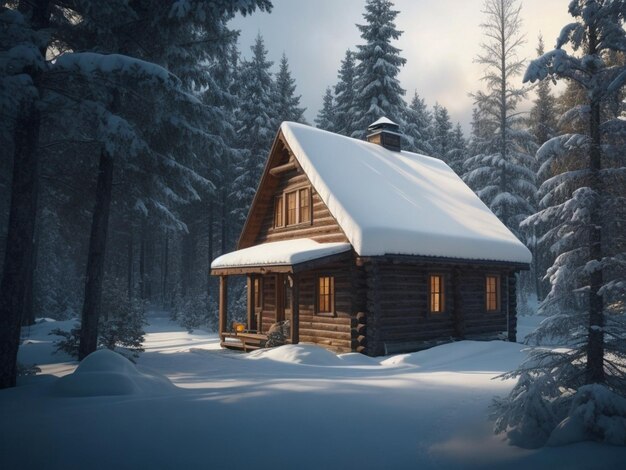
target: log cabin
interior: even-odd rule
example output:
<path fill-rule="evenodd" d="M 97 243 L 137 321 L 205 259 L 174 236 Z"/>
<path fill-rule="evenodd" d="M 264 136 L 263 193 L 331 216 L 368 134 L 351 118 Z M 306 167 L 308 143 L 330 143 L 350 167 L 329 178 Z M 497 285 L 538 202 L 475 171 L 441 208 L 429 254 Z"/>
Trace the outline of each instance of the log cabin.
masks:
<path fill-rule="evenodd" d="M 527 269 L 532 258 L 529 251 L 442 160 L 401 150 L 400 127 L 385 117 L 371 124 L 366 142 L 296 123 L 284 122 L 279 128 L 236 249 L 213 260 L 210 273 L 219 277 L 219 331 L 223 347 L 254 349 L 262 346 L 273 323 L 289 320 L 288 343 L 315 343 L 338 353 L 359 352 L 372 356 L 414 351 L 444 342 L 465 339 L 516 339 L 516 272 Z M 228 277 L 247 276 L 247 324 L 237 333 L 228 323 L 227 300 Z"/>

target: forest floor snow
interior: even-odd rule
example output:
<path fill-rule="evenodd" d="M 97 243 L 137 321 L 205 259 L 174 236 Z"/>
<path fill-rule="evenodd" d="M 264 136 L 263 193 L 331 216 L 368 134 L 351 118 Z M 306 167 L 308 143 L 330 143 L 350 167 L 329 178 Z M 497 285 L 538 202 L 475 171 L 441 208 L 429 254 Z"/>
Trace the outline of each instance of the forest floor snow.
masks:
<path fill-rule="evenodd" d="M 24 331 L 19 360 L 25 364 L 37 364 L 42 373 L 21 378 L 16 388 L 0 391 L 0 469 L 124 469 L 128 468 L 173 469 L 270 469 L 468 468 L 599 469 L 624 468 L 626 449 L 589 442 L 560 447 L 525 450 L 508 445 L 502 436 L 493 436 L 487 408 L 495 395 L 507 394 L 514 382 L 492 379 L 501 373 L 515 368 L 526 355 L 525 346 L 518 343 L 461 341 L 414 353 L 372 359 L 358 354 L 335 355 L 315 346 L 296 345 L 248 354 L 220 350 L 218 336 L 198 330 L 191 334 L 170 322 L 164 314 L 150 315 L 144 352 L 133 366 L 106 352 L 76 370 L 77 363 L 61 353 L 52 354 L 54 337 L 47 334 L 54 328 L 70 329 L 73 322 L 43 321 Z M 531 330 L 535 317 L 520 317 L 520 330 Z"/>

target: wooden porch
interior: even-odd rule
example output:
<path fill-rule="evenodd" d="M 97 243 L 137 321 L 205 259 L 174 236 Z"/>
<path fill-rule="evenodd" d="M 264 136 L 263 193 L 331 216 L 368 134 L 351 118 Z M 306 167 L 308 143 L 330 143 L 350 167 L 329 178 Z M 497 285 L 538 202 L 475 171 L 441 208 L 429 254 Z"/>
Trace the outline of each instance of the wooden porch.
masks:
<path fill-rule="evenodd" d="M 263 332 L 263 323 L 262 312 L 259 308 L 260 303 L 257 297 L 260 296 L 259 290 L 254 288 L 255 277 L 249 273 L 247 277 L 247 321 L 244 331 L 228 331 L 228 274 L 220 274 L 219 289 L 219 331 L 221 347 L 247 352 L 264 348 L 269 336 Z M 289 312 L 290 328 L 290 334 L 286 341 L 287 344 L 299 344 L 299 307 L 300 301 L 299 276 L 295 274 L 289 274 L 282 272 L 275 275 L 282 285 L 287 279 L 290 283 L 290 294 L 288 299 L 286 295 L 277 295 L 274 322 L 285 321 L 287 312 Z"/>

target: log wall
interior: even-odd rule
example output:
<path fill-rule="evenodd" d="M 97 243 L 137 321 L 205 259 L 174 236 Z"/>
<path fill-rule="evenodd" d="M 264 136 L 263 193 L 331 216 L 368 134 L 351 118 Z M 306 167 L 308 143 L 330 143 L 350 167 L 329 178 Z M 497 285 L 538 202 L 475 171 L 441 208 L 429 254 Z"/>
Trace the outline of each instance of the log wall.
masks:
<path fill-rule="evenodd" d="M 315 190 L 311 186 L 307 176 L 299 169 L 294 169 L 275 177 L 279 179 L 270 197 L 259 203 L 255 210 L 263 214 L 260 221 L 260 227 L 254 243 L 255 244 L 301 238 L 310 238 L 319 242 L 348 242 L 347 238 L 330 212 Z M 310 222 L 284 227 L 274 228 L 274 203 L 275 197 L 297 189 L 310 187 L 312 198 L 312 218 Z"/>
<path fill-rule="evenodd" d="M 515 324 L 515 299 L 514 276 L 508 269 L 477 266 L 450 266 L 415 264 L 417 265 L 369 262 L 365 266 L 367 289 L 367 354 L 374 356 L 417 349 L 431 345 L 435 342 L 455 339 L 496 337 Z M 441 313 L 429 313 L 429 274 L 443 274 L 445 281 L 444 297 L 445 311 Z M 487 312 L 485 305 L 485 278 L 486 274 L 499 274 L 501 280 L 500 293 L 501 307 L 498 312 Z"/>

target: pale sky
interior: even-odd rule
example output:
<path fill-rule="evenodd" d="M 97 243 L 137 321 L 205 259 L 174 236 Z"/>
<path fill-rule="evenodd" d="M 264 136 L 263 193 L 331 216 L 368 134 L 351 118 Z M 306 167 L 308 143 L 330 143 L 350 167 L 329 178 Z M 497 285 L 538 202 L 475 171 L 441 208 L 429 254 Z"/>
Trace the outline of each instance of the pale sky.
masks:
<path fill-rule="evenodd" d="M 393 44 L 403 50 L 401 54 L 407 61 L 399 76 L 403 88 L 407 90 L 407 97 L 412 96 L 415 89 L 430 107 L 437 102 L 447 107 L 454 122 L 460 121 L 467 133 L 471 119 L 472 99 L 467 94 L 481 88 L 482 67 L 472 61 L 480 51 L 483 0 L 395 0 L 395 9 L 401 11 L 396 20 L 396 27 L 405 33 Z M 256 13 L 249 17 L 235 19 L 230 26 L 241 30 L 239 45 L 244 57 L 250 57 L 250 47 L 259 31 L 263 37 L 275 70 L 283 52 L 287 54 L 292 74 L 296 81 L 298 94 L 302 95 L 301 104 L 307 108 L 305 116 L 311 124 L 322 103 L 322 97 L 327 86 L 334 86 L 337 80 L 337 72 L 346 50 L 362 43 L 356 24 L 363 24 L 364 0 L 272 0 L 274 7 L 271 14 Z M 566 11 L 570 0 L 522 0 L 523 29 L 526 34 L 527 42 L 519 51 L 521 57 L 534 58 L 538 33 L 543 34 L 547 49 L 552 48 L 562 27 L 573 20 Z"/>

